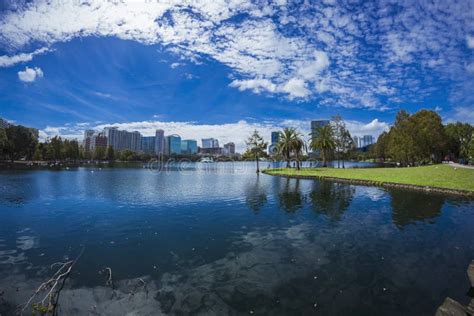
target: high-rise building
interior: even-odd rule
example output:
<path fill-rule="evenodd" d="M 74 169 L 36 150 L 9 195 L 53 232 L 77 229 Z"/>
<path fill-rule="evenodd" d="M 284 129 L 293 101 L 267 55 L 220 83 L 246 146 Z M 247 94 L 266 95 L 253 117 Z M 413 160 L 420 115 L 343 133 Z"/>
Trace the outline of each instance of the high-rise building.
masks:
<path fill-rule="evenodd" d="M 271 132 L 271 143 L 268 147 L 268 153 L 271 155 L 275 154 L 278 142 L 279 142 L 280 136 L 280 132 L 278 131 L 275 131 Z"/>
<path fill-rule="evenodd" d="M 86 130 L 84 133 L 83 146 L 85 151 L 88 152 L 94 152 L 98 147 L 107 148 L 107 138 L 104 133 L 97 133 L 96 131 L 92 130 Z"/>
<path fill-rule="evenodd" d="M 165 154 L 168 155 L 177 155 L 181 154 L 181 137 L 178 135 L 171 135 L 165 137 Z"/>
<path fill-rule="evenodd" d="M 364 135 L 363 138 L 363 146 L 365 147 L 373 144 L 374 143 L 374 139 L 372 135 Z"/>
<path fill-rule="evenodd" d="M 226 155 L 234 155 L 235 153 L 235 144 L 233 142 L 229 142 L 229 143 L 224 144 L 223 150 L 223 154 Z"/>
<path fill-rule="evenodd" d="M 195 140 L 182 140 L 181 143 L 181 150 L 182 154 L 193 155 L 197 154 L 198 150 L 197 141 Z"/>
<path fill-rule="evenodd" d="M 116 127 L 104 127 L 103 133 L 107 138 L 107 146 L 112 146 L 114 150 L 130 150 L 136 152 L 141 151 L 141 135 L 138 131 L 130 132 L 124 130 L 120 130 Z"/>
<path fill-rule="evenodd" d="M 355 148 L 359 148 L 360 147 L 359 142 L 359 138 L 358 136 L 354 136 L 353 139 L 354 146 Z"/>
<path fill-rule="evenodd" d="M 280 132 L 278 131 L 275 131 L 271 132 L 271 144 L 277 144 L 279 142 L 280 136 Z"/>
<path fill-rule="evenodd" d="M 219 144 L 218 139 L 212 138 L 206 138 L 201 140 L 202 142 L 202 148 L 218 148 L 219 146 Z"/>
<path fill-rule="evenodd" d="M 1 118 L 0 119 L 0 128 L 5 128 L 5 129 L 9 127 L 11 125 L 8 121 Z"/>
<path fill-rule="evenodd" d="M 142 136 L 141 139 L 141 151 L 145 153 L 151 154 L 155 154 L 155 150 L 156 138 L 155 136 Z"/>
<path fill-rule="evenodd" d="M 165 140 L 164 131 L 160 129 L 157 129 L 155 135 L 155 154 L 157 155 L 161 155 L 165 153 Z"/>

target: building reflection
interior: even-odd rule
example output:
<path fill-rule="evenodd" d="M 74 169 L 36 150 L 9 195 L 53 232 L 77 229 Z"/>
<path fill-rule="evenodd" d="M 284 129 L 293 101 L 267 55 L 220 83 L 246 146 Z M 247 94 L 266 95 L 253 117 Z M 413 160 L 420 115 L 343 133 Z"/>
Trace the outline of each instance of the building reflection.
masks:
<path fill-rule="evenodd" d="M 422 221 L 422 222 L 436 219 L 440 214 L 445 201 L 445 197 L 441 195 L 416 191 L 400 190 L 389 190 L 391 198 L 392 214 L 392 218 L 393 222 L 397 227 L 402 228 L 408 224 L 412 224 L 418 221 Z"/>
<path fill-rule="evenodd" d="M 278 195 L 280 207 L 287 212 L 291 213 L 296 211 L 302 207 L 303 203 L 303 197 L 300 188 L 300 179 L 293 179 L 287 178 L 282 180 L 283 182 L 283 186 L 279 192 Z"/>
<path fill-rule="evenodd" d="M 355 190 L 353 186 L 345 184 L 326 181 L 314 181 L 311 192 L 309 195 L 314 212 L 326 215 L 330 220 L 335 221 L 341 220 L 343 214 L 349 206 L 352 200 Z"/>

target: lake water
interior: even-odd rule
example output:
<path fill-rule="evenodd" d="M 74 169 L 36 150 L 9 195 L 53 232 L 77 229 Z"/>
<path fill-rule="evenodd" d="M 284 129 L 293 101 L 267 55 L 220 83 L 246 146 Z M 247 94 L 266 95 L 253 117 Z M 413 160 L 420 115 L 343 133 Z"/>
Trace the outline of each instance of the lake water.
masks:
<path fill-rule="evenodd" d="M 432 315 L 447 295 L 465 304 L 469 301 L 469 283 L 466 272 L 467 266 L 474 257 L 474 201 L 445 195 L 318 181 L 290 179 L 254 174 L 254 163 L 220 164 L 190 164 L 164 169 L 123 168 L 80 167 L 67 170 L 0 171 L 0 314 L 13 314 L 17 304 L 24 303 L 39 285 L 53 274 L 49 266 L 55 262 L 73 259 L 82 253 L 61 295 L 60 312 L 65 315 L 123 315 L 133 310 L 138 315 L 173 314 L 336 315 Z M 107 266 L 112 270 L 114 289 L 107 285 Z"/>

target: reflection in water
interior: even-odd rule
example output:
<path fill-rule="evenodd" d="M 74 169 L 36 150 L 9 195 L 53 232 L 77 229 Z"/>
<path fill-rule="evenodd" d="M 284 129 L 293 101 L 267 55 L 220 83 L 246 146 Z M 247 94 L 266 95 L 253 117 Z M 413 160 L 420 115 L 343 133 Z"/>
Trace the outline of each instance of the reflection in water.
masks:
<path fill-rule="evenodd" d="M 251 181 L 247 184 L 245 191 L 246 199 L 246 203 L 249 208 L 255 213 L 259 212 L 262 207 L 266 204 L 267 200 L 267 195 L 265 190 L 260 180 L 260 176 L 258 174 L 255 182 Z"/>
<path fill-rule="evenodd" d="M 294 212 L 301 208 L 303 200 L 302 194 L 300 190 L 300 179 L 292 179 L 286 178 L 284 181 L 284 185 L 279 194 L 278 194 L 280 205 L 286 212 Z"/>
<path fill-rule="evenodd" d="M 326 215 L 333 221 L 339 221 L 350 204 L 356 189 L 353 186 L 345 184 L 326 181 L 314 181 L 310 195 L 310 199 L 312 204 L 313 210 L 317 213 Z"/>
<path fill-rule="evenodd" d="M 226 166 L 209 166 L 209 171 L 193 165 L 184 172 L 171 169 L 157 174 L 144 169 L 90 167 L 60 172 L 42 171 L 0 174 L 0 293 L 0 314 L 10 315 L 50 273 L 51 263 L 74 257 L 85 246 L 85 251 L 62 295 L 61 306 L 63 315 L 120 315 L 128 312 L 143 315 L 166 313 L 177 314 L 225 314 L 312 315 L 432 315 L 447 295 L 463 302 L 466 263 L 474 258 L 474 222 L 473 201 L 449 198 L 431 194 L 300 179 L 288 179 L 256 174 L 253 162 L 236 164 L 235 172 L 225 170 Z M 106 267 L 112 268 L 116 287 L 114 295 L 99 273 Z M 397 229 L 416 221 L 417 229 Z M 24 202 L 17 204 L 10 197 L 21 196 Z M 438 216 L 439 220 L 426 222 Z"/>
<path fill-rule="evenodd" d="M 393 222 L 397 227 L 402 228 L 406 225 L 414 223 L 418 221 L 434 220 L 436 218 L 441 215 L 441 210 L 445 201 L 445 197 L 441 195 L 418 192 L 399 190 L 389 191 L 391 196 L 392 216 Z"/>

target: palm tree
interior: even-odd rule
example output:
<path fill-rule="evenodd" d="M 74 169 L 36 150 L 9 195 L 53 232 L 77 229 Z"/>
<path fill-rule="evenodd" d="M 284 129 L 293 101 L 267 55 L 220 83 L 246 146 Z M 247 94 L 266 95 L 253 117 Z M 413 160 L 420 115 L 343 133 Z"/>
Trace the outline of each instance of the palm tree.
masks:
<path fill-rule="evenodd" d="M 333 127 L 330 125 L 326 125 L 319 128 L 313 133 L 311 133 L 311 141 L 310 146 L 312 150 L 320 150 L 322 156 L 323 162 L 323 166 L 326 167 L 327 165 L 327 159 L 330 153 L 330 152 L 334 150 L 336 146 L 333 133 Z"/>
<path fill-rule="evenodd" d="M 287 167 L 290 167 L 290 162 L 292 154 L 294 154 L 296 159 L 297 167 L 298 171 L 300 168 L 300 158 L 305 148 L 305 143 L 301 136 L 303 136 L 294 128 L 285 128 L 281 133 L 280 131 L 280 136 L 279 141 L 277 145 L 278 154 L 287 162 Z"/>
<path fill-rule="evenodd" d="M 246 142 L 247 147 L 250 152 L 252 152 L 256 160 L 257 168 L 256 172 L 258 173 L 260 172 L 259 167 L 259 157 L 263 155 L 267 147 L 267 143 L 264 141 L 263 137 L 259 134 L 257 130 L 254 130 L 253 134 L 250 136 Z"/>
<path fill-rule="evenodd" d="M 294 137 L 295 132 L 296 134 L 296 130 L 293 128 L 284 128 L 282 132 L 280 132 L 280 135 L 279 140 L 277 144 L 277 149 L 278 155 L 284 159 L 287 163 L 287 168 L 290 168 L 291 153 L 293 149 Z"/>

